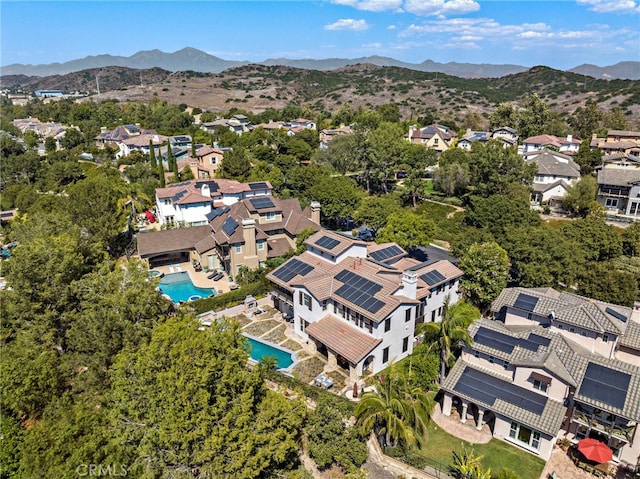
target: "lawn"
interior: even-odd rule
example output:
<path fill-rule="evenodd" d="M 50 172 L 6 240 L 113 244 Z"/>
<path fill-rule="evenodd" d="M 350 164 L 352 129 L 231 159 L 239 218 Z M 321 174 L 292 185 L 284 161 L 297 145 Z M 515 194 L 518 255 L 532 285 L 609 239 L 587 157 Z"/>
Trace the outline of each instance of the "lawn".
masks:
<path fill-rule="evenodd" d="M 541 475 L 545 463 L 542 459 L 497 439 L 492 439 L 488 444 L 471 444 L 447 433 L 433 423 L 429 428 L 427 441 L 421 452 L 426 457 L 447 465 L 451 464 L 454 450 L 461 452 L 465 446 L 468 450 L 473 449 L 474 456 L 485 456 L 481 461 L 484 469 L 490 468 L 494 474 L 498 473 L 501 469 L 506 468 L 513 470 L 521 479 L 538 479 Z"/>

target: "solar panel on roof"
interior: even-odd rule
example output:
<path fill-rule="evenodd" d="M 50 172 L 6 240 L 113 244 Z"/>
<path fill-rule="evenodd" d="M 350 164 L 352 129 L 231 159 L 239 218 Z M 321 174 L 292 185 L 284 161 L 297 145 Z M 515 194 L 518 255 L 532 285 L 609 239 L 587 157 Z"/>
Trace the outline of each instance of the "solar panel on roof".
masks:
<path fill-rule="evenodd" d="M 547 397 L 524 388 L 518 386 L 477 370 L 467 367 L 458 380 L 454 388 L 455 391 L 487 405 L 492 406 L 499 399 L 528 411 L 541 415 L 545 408 L 547 401 Z"/>
<path fill-rule="evenodd" d="M 517 338 L 488 328 L 480 327 L 476 333 L 474 340 L 476 343 L 481 344 L 506 353 L 511 354 L 516 345 L 531 351 L 537 351 L 541 347 L 545 347 L 549 345 L 550 339 L 531 333 L 527 339 Z"/>
<path fill-rule="evenodd" d="M 546 347 L 550 345 L 551 339 L 547 338 L 533 333 L 527 338 L 527 342 L 540 346 Z"/>
<path fill-rule="evenodd" d="M 314 243 L 320 247 L 328 249 L 332 249 L 337 245 L 341 242 L 340 241 L 334 238 L 332 238 L 328 236 L 323 236 Z"/>
<path fill-rule="evenodd" d="M 390 246 L 373 252 L 370 255 L 372 258 L 378 261 L 383 261 L 396 256 L 403 254 L 404 252 L 399 246 L 395 245 Z"/>
<path fill-rule="evenodd" d="M 272 274 L 283 281 L 287 282 L 297 275 L 306 276 L 313 268 L 313 267 L 297 259 L 293 258 L 274 271 Z"/>
<path fill-rule="evenodd" d="M 178 192 L 172 197 L 172 201 L 177 201 L 183 197 L 187 194 L 187 190 L 182 190 Z"/>
<path fill-rule="evenodd" d="M 605 310 L 606 313 L 611 315 L 615 317 L 617 319 L 621 321 L 626 322 L 628 318 L 620 312 L 616 311 L 609 307 L 608 306 Z"/>
<path fill-rule="evenodd" d="M 344 283 L 335 293 L 337 295 L 352 303 L 357 305 L 370 312 L 375 314 L 385 303 L 373 296 L 382 289 L 382 286 L 352 272 L 347 270 L 343 270 L 334 278 Z"/>
<path fill-rule="evenodd" d="M 420 278 L 424 281 L 430 286 L 434 285 L 443 281 L 446 279 L 443 275 L 436 270 L 434 270 L 427 273 L 423 274 Z"/>
<path fill-rule="evenodd" d="M 529 312 L 533 312 L 538 302 L 539 298 L 522 293 L 521 292 L 518 296 L 514 305 L 515 308 L 521 309 Z"/>
<path fill-rule="evenodd" d="M 249 200 L 255 209 L 259 210 L 260 209 L 270 208 L 274 207 L 274 204 L 271 198 L 267 197 L 258 197 L 256 198 L 252 198 Z"/>
<path fill-rule="evenodd" d="M 256 182 L 254 183 L 249 183 L 249 187 L 251 190 L 264 189 L 268 188 L 266 182 Z"/>
<path fill-rule="evenodd" d="M 232 236 L 238 226 L 238 224 L 232 217 L 228 217 L 225 221 L 222 226 L 223 231 L 229 236 Z"/>
<path fill-rule="evenodd" d="M 591 362 L 590 361 L 586 369 L 583 381 L 580 387 L 579 394 L 596 401 L 600 401 L 611 406 L 622 409 L 625 404 L 628 388 L 631 378 L 630 374 L 622 372 Z"/>

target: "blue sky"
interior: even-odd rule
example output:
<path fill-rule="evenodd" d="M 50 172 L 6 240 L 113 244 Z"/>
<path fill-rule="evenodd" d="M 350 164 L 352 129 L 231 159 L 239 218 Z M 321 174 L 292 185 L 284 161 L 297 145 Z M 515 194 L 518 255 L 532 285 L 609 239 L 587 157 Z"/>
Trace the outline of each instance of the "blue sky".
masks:
<path fill-rule="evenodd" d="M 420 63 L 429 59 L 437 62 L 508 63 L 528 66 L 543 65 L 566 70 L 585 62 L 603 66 L 626 60 L 640 60 L 640 0 L 511 1 L 449 0 L 312 0 L 250 1 L 238 0 L 216 1 L 66 1 L 62 2 L 1 0 L 0 5 L 0 65 L 62 62 L 100 54 L 129 56 L 141 50 L 158 49 L 167 52 L 193 47 L 228 60 L 262 61 L 268 58 L 354 58 L 372 55 L 386 56 L 413 63 Z"/>

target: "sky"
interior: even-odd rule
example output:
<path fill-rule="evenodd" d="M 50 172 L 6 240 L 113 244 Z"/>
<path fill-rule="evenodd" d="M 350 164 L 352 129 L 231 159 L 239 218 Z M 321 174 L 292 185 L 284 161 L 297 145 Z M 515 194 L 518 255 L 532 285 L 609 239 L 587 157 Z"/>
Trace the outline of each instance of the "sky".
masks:
<path fill-rule="evenodd" d="M 0 65 L 64 62 L 100 54 L 131 56 L 139 51 L 157 49 L 170 53 L 189 46 L 227 60 L 263 61 L 269 58 L 303 59 L 354 58 L 377 55 L 412 63 L 424 61 L 511 64 L 527 66 L 544 65 L 559 69 L 569 69 L 584 63 L 605 66 L 628 60 L 640 61 L 640 0 L 544 0 L 540 1 L 500 0 L 307 0 L 254 1 L 234 0 L 204 1 L 65 1 L 61 2 L 2 0 L 0 4 Z"/>

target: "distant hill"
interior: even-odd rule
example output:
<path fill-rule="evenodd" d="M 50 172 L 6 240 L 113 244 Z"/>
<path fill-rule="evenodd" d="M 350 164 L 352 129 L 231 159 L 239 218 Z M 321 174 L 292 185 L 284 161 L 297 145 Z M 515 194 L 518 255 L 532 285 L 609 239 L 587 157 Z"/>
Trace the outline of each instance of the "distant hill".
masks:
<path fill-rule="evenodd" d="M 640 62 L 634 61 L 626 61 L 624 62 L 620 62 L 614 65 L 602 67 L 590 64 L 586 64 L 580 65 L 568 71 L 575 73 L 590 76 L 595 78 L 610 79 L 623 79 L 640 80 Z"/>
<path fill-rule="evenodd" d="M 249 61 L 231 61 L 222 59 L 193 48 L 185 48 L 173 53 L 166 53 L 159 50 L 140 51 L 129 57 L 106 55 L 91 56 L 67 62 L 38 65 L 14 64 L 0 67 L 1 76 L 16 75 L 41 76 L 61 75 L 94 68 L 103 68 L 109 66 L 118 66 L 139 69 L 160 68 L 171 72 L 188 71 L 207 73 L 220 73 L 229 69 L 249 64 Z M 507 75 L 525 72 L 528 68 L 520 65 L 504 64 L 500 65 L 461 63 L 452 62 L 442 63 L 426 60 L 420 63 L 410 63 L 379 56 L 370 56 L 351 59 L 336 58 L 324 59 L 269 59 L 255 64 L 270 66 L 286 66 L 303 69 L 324 71 L 333 70 L 356 64 L 372 64 L 384 67 L 397 67 L 426 72 L 441 73 L 462 78 L 498 78 Z M 623 79 L 640 79 L 640 62 L 622 62 L 608 67 L 599 67 L 592 65 L 582 65 L 569 71 L 598 78 Z"/>

